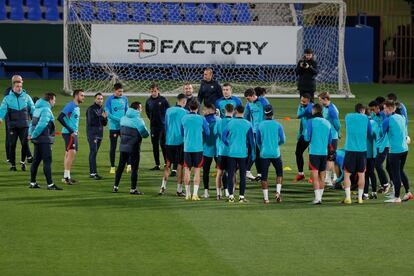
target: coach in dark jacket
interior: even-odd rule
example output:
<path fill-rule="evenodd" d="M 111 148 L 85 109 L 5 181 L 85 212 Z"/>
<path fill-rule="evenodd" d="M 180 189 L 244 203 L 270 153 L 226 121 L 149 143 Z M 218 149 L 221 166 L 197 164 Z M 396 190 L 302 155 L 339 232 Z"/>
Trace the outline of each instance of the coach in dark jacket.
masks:
<path fill-rule="evenodd" d="M 312 49 L 306 49 L 303 58 L 299 61 L 295 70 L 298 77 L 297 82 L 297 86 L 301 97 L 304 93 L 308 93 L 311 97 L 311 101 L 313 102 L 314 96 L 316 89 L 316 77 L 318 73 L 318 68 L 317 63 L 314 58 Z"/>
<path fill-rule="evenodd" d="M 155 165 L 151 170 L 160 170 L 159 146 L 161 146 L 162 153 L 165 161 L 165 139 L 166 135 L 165 130 L 165 117 L 166 111 L 170 106 L 166 98 L 160 95 L 159 88 L 157 84 L 151 84 L 150 90 L 151 96 L 147 99 L 145 109 L 146 114 L 150 120 L 151 140 L 153 147 L 153 153 Z"/>
<path fill-rule="evenodd" d="M 223 97 L 222 89 L 218 81 L 214 80 L 213 79 L 213 72 L 211 68 L 208 68 L 204 70 L 203 79 L 201 82 L 200 87 L 198 94 L 198 100 L 200 104 L 201 105 L 204 101 L 204 105 L 213 104 L 220 98 Z"/>
<path fill-rule="evenodd" d="M 90 151 L 89 156 L 90 178 L 97 180 L 103 179 L 97 174 L 96 157 L 99 149 L 103 138 L 103 134 L 104 126 L 108 124 L 107 114 L 104 110 L 103 105 L 103 96 L 100 92 L 95 95 L 95 102 L 87 109 L 86 116 L 87 121 L 86 126 L 86 130 Z"/>

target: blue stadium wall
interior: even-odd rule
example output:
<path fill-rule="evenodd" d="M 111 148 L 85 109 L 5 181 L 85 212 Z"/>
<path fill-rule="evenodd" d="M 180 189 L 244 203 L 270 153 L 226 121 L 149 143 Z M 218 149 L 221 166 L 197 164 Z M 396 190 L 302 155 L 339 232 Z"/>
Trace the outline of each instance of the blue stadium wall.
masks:
<path fill-rule="evenodd" d="M 60 79 L 63 75 L 63 30 L 61 24 L 16 24 L 2 23 L 0 26 L 0 45 L 8 59 L 0 62 L 0 78 L 8 78 L 15 73 L 19 73 L 28 78 L 45 78 Z M 363 26 L 361 27 L 347 27 L 345 38 L 345 59 L 350 83 L 373 83 L 374 61 L 374 40 L 373 29 L 369 27 Z M 315 35 L 315 30 L 305 30 L 305 41 L 312 41 L 306 39 L 306 35 Z M 305 45 L 305 47 L 316 48 L 312 45 Z"/>

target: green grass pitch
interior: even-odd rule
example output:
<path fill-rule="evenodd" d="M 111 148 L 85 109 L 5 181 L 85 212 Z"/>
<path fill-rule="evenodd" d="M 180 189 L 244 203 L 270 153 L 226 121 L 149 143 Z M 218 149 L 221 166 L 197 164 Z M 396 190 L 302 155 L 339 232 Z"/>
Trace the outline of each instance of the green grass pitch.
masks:
<path fill-rule="evenodd" d="M 306 183 L 293 184 L 292 180 L 296 172 L 294 157 L 296 134 L 299 122 L 295 119 L 297 99 L 271 99 L 277 117 L 285 128 L 287 143 L 282 148 L 283 163 L 294 170 L 285 172 L 282 204 L 263 205 L 261 190 L 258 183 L 249 182 L 246 195 L 249 200 L 247 204 L 229 204 L 224 201 L 216 202 L 214 188 L 211 193 L 212 198 L 198 202 L 188 202 L 174 195 L 176 187 L 175 179 L 170 180 L 166 196 L 157 196 L 162 174 L 148 171 L 153 165 L 150 139 L 143 141 L 139 177 L 139 187 L 146 194 L 142 196 L 129 196 L 129 175 L 124 174 L 118 194 L 112 194 L 113 176 L 109 174 L 109 147 L 107 129 L 98 158 L 98 170 L 105 180 L 92 182 L 88 177 L 88 148 L 85 135 L 85 111 L 92 101 L 89 97 L 81 107 L 80 146 L 72 171 L 73 178 L 80 180 L 80 185 L 66 186 L 62 185 L 64 147 L 62 138 L 58 135 L 53 150 L 53 176 L 56 183 L 63 187 L 64 191 L 47 191 L 41 169 L 37 178 L 42 190 L 28 190 L 29 172 L 9 172 L 4 151 L 4 127 L 0 126 L 0 275 L 171 275 L 278 275 L 374 275 L 395 273 L 410 275 L 413 257 L 414 202 L 394 205 L 384 205 L 382 194 L 378 200 L 367 200 L 364 205 L 342 206 L 339 202 L 343 196 L 343 191 L 325 191 L 323 206 L 312 206 L 313 193 L 311 185 Z M 409 113 L 413 110 L 414 85 L 352 85 L 352 91 L 358 98 L 346 100 L 333 100 L 339 109 L 342 122 L 346 113 L 352 111 L 356 102 L 366 103 L 375 96 L 394 91 L 406 105 Z M 62 81 L 25 80 L 24 87 L 33 95 L 39 96 L 46 91 L 61 92 Z M 59 93 L 54 111 L 56 116 L 71 98 Z M 410 179 L 414 179 L 414 164 L 410 153 L 406 168 Z M 8 87 L 8 81 L 1 80 L 1 87 Z M 270 182 L 274 183 L 275 175 L 272 169 Z M 344 142 L 345 134 L 342 130 L 341 146 Z M 408 129 L 413 132 L 413 119 Z M 290 122 L 281 119 L 290 116 Z"/>

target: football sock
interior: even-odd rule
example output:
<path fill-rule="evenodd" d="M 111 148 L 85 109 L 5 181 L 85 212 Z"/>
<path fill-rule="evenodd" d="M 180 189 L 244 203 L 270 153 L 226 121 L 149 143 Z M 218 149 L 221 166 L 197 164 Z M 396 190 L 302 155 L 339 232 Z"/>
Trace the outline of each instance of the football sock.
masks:
<path fill-rule="evenodd" d="M 304 175 L 304 172 L 298 172 L 298 175 Z"/>
<path fill-rule="evenodd" d="M 177 192 L 182 193 L 182 184 L 178 183 L 177 186 Z"/>
<path fill-rule="evenodd" d="M 280 194 L 281 192 L 281 190 L 282 184 L 276 184 L 276 192 Z"/>
<path fill-rule="evenodd" d="M 358 199 L 362 199 L 363 193 L 363 189 L 358 189 Z"/>
<path fill-rule="evenodd" d="M 191 195 L 190 186 L 191 185 L 185 185 L 186 191 L 186 196 L 187 196 Z"/>
<path fill-rule="evenodd" d="M 70 180 L 70 170 L 64 170 L 64 178 L 69 178 Z"/>
<path fill-rule="evenodd" d="M 268 195 L 268 189 L 264 189 L 262 190 L 263 192 L 264 200 L 267 200 L 265 201 L 269 200 Z"/>
<path fill-rule="evenodd" d="M 319 189 L 319 194 L 320 198 L 319 198 L 322 202 L 323 192 L 324 194 L 324 189 Z"/>
<path fill-rule="evenodd" d="M 163 179 L 162 181 L 162 185 L 160 186 L 165 189 L 166 189 L 167 181 Z"/>
<path fill-rule="evenodd" d="M 325 183 L 326 182 L 330 182 L 331 181 L 331 177 L 332 173 L 331 171 L 326 171 Z"/>
<path fill-rule="evenodd" d="M 314 190 L 315 198 L 316 201 L 320 201 L 320 197 L 319 199 L 320 196 L 319 189 L 315 189 L 317 190 Z"/>
<path fill-rule="evenodd" d="M 351 198 L 351 194 L 350 187 L 345 187 L 345 195 L 346 199 L 350 199 Z"/>
<path fill-rule="evenodd" d="M 198 191 L 199 185 L 194 185 L 193 191 L 193 195 L 198 195 Z"/>

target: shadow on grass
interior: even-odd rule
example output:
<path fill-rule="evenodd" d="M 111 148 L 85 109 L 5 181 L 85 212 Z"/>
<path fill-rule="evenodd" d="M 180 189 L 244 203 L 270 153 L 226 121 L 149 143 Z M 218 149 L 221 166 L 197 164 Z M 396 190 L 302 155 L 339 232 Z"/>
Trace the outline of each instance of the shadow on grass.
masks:
<path fill-rule="evenodd" d="M 360 208 L 383 204 L 382 200 L 372 201 L 362 206 L 355 204 L 351 206 L 343 206 L 340 202 L 339 194 L 335 192 L 327 191 L 322 205 L 315 206 L 311 204 L 313 198 L 313 194 L 308 192 L 290 191 L 283 192 L 284 203 L 278 204 L 271 200 L 271 204 L 263 205 L 261 195 L 256 193 L 246 197 L 250 201 L 246 203 L 228 203 L 224 200 L 218 201 L 215 198 L 203 199 L 197 202 L 187 201 L 183 198 L 179 198 L 174 195 L 170 194 L 159 196 L 154 193 L 149 193 L 139 196 L 131 195 L 127 192 L 119 192 L 116 194 L 106 191 L 80 194 L 69 191 L 72 194 L 67 194 L 66 191 L 39 191 L 35 190 L 32 195 L 27 195 L 16 197 L 12 197 L 1 199 L 1 201 L 14 202 L 18 204 L 26 204 L 62 208 L 114 208 L 126 210 L 152 211 L 155 210 L 171 210 L 173 209 L 185 211 L 219 210 L 244 211 L 259 211 L 263 212 L 270 211 L 283 211 L 295 209 L 312 209 L 335 208 L 350 208 L 348 207 Z M 45 192 L 50 194 L 45 195 Z"/>

